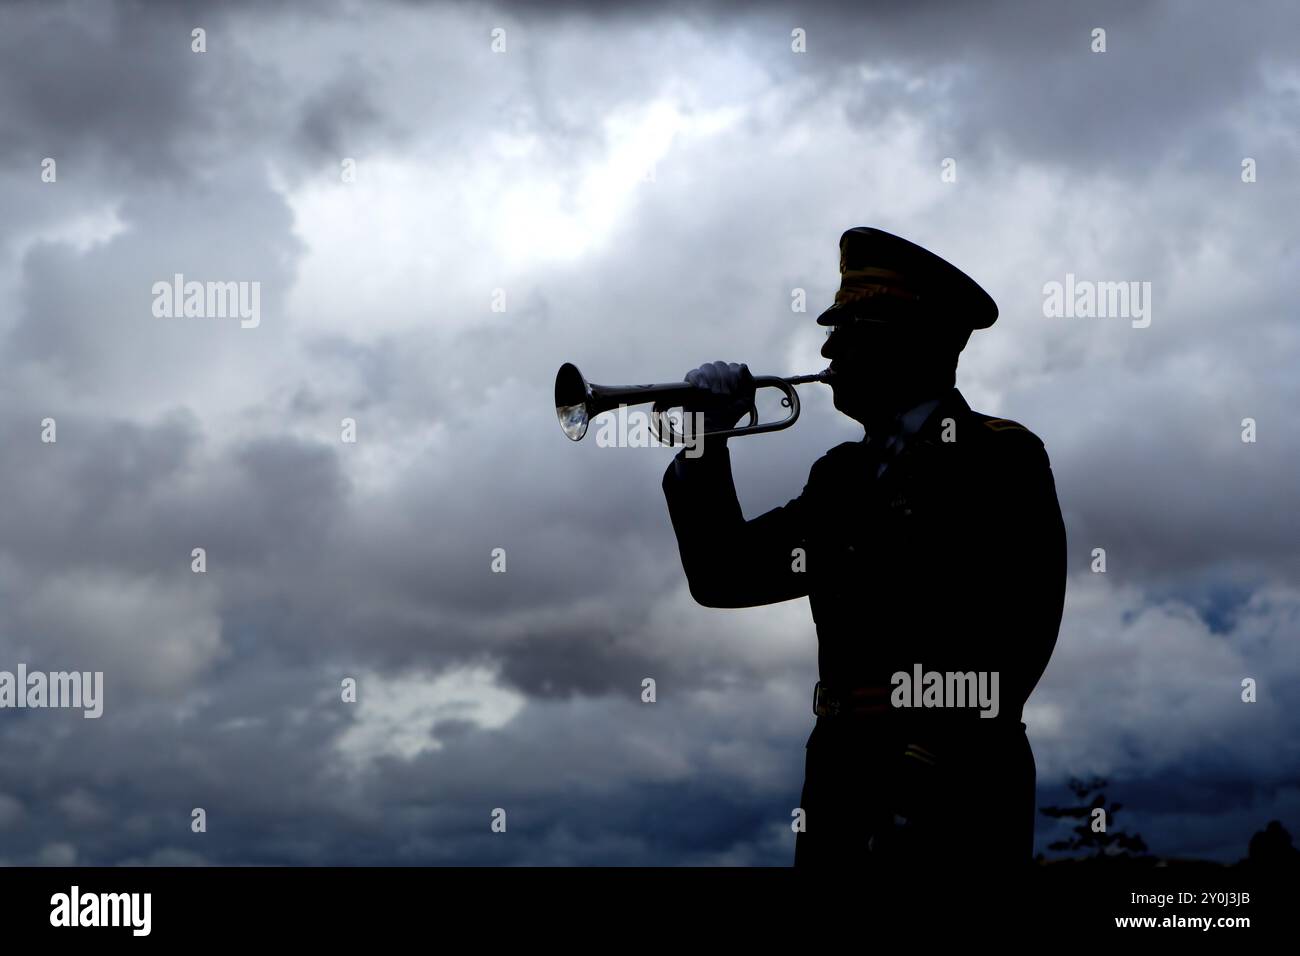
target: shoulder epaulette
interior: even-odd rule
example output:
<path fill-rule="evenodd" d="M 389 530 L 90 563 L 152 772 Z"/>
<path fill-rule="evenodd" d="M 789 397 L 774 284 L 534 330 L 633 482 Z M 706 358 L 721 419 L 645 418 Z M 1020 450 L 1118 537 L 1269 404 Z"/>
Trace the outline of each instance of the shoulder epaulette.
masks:
<path fill-rule="evenodd" d="M 1030 431 L 1019 423 L 1012 420 L 994 418 L 983 421 L 983 425 L 993 431 L 998 432 L 1009 430 L 1016 430 L 1028 433 Z"/>
<path fill-rule="evenodd" d="M 1000 418 L 985 417 L 980 420 L 983 427 L 977 432 L 1000 445 L 1010 443 L 1015 445 L 1034 446 L 1043 446 L 1042 439 L 1019 422 L 1013 420 Z"/>

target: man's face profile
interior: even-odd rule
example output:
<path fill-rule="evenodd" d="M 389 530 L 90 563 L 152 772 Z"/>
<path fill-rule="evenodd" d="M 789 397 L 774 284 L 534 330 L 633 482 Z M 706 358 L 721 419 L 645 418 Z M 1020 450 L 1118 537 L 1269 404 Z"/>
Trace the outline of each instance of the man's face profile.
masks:
<path fill-rule="evenodd" d="M 920 401 L 933 390 L 941 356 L 946 350 L 916 331 L 918 325 L 900 317 L 875 317 L 864 314 L 860 319 L 831 327 L 820 354 L 831 361 L 833 401 L 838 410 L 860 421 L 900 410 L 911 400 Z"/>

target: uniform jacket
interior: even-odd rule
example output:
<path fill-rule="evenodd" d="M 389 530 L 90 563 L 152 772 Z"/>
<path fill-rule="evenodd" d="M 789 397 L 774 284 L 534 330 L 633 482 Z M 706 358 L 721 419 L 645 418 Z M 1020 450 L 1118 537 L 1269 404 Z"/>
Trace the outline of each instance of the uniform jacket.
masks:
<path fill-rule="evenodd" d="M 1029 763 L 1029 831 L 1032 839 L 1032 757 L 1023 738 L 1022 706 L 1042 673 L 1055 644 L 1063 606 L 1066 567 L 1065 534 L 1049 460 L 1041 440 L 1018 423 L 974 412 L 954 387 L 877 478 L 875 447 L 869 440 L 839 444 L 814 463 L 801 494 L 783 506 L 745 521 L 735 492 L 726 447 L 706 445 L 700 458 L 674 460 L 664 477 L 663 487 L 692 597 L 707 608 L 747 607 L 807 597 L 816 623 L 820 681 L 841 690 L 890 684 L 894 673 L 996 671 L 999 675 L 999 716 L 980 719 L 977 709 L 891 709 L 883 721 L 819 718 L 808 746 L 844 740 L 850 726 L 853 746 L 920 741 L 949 768 L 978 759 L 1018 732 Z"/>

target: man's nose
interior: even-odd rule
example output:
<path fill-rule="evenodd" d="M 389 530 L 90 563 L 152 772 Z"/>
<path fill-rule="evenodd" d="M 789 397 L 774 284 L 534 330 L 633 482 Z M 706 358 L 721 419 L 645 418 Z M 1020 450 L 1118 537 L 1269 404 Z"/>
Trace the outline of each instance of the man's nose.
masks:
<path fill-rule="evenodd" d="M 839 341 L 836 330 L 831 330 L 830 334 L 827 335 L 826 340 L 820 351 L 822 357 L 828 359 L 835 359 L 840 353 Z"/>

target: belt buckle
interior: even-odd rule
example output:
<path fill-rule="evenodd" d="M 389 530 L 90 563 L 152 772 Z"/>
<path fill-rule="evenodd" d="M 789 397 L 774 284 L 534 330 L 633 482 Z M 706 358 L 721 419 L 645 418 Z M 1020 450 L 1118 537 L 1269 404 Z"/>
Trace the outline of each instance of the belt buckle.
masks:
<path fill-rule="evenodd" d="M 813 708 L 814 715 L 818 717 L 835 716 L 840 712 L 840 702 L 834 698 L 822 682 L 818 680 L 815 685 L 814 691 Z"/>

